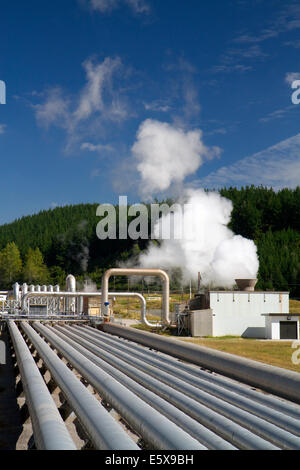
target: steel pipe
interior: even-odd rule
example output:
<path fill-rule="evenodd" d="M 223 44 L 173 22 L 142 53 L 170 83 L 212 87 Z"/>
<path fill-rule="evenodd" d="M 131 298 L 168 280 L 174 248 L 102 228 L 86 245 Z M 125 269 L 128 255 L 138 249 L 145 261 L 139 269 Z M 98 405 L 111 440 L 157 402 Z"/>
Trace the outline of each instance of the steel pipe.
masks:
<path fill-rule="evenodd" d="M 142 294 L 133 292 L 109 292 L 108 296 L 111 297 L 135 297 L 140 300 L 141 306 L 141 320 L 143 324 L 152 328 L 161 328 L 162 325 L 159 323 L 154 324 L 154 323 L 148 321 L 146 315 L 146 300 L 144 296 Z"/>
<path fill-rule="evenodd" d="M 75 375 L 58 357 L 54 352 L 28 323 L 22 322 L 21 327 L 36 349 L 49 370 L 53 378 L 63 393 L 71 408 L 73 409 L 79 420 L 96 449 L 113 450 L 139 450 L 139 448 L 132 440 L 99 402 L 86 388 Z"/>
<path fill-rule="evenodd" d="M 103 331 L 128 339 L 171 355 L 178 358 L 206 368 L 264 390 L 292 401 L 296 403 L 300 403 L 300 374 L 274 366 L 261 363 L 253 360 L 235 356 L 235 355 L 207 348 L 203 346 L 188 344 L 179 340 L 167 338 L 154 334 L 112 324 L 113 323 L 102 324 Z"/>
<path fill-rule="evenodd" d="M 211 383 L 202 378 L 193 376 L 187 371 L 179 368 L 177 362 L 176 364 L 161 360 L 161 357 L 156 355 L 150 351 L 133 351 L 119 341 L 113 340 L 102 333 L 100 338 L 96 339 L 95 333 L 90 333 L 95 339 L 95 343 L 103 345 L 103 342 L 116 348 L 115 350 L 119 350 L 123 359 L 125 354 L 129 361 L 135 361 L 138 359 L 160 369 L 185 382 L 229 403 L 253 414 L 300 437 L 300 422 L 299 420 L 286 415 L 282 412 L 271 409 L 267 406 L 254 402 L 250 399 L 242 396 L 236 391 L 228 391 L 221 386 L 215 383 Z M 82 333 L 82 327 L 75 328 L 77 332 Z"/>
<path fill-rule="evenodd" d="M 70 435 L 50 393 L 27 346 L 20 332 L 14 322 L 10 320 L 8 325 L 16 356 L 26 399 L 26 403 L 28 407 L 30 415 L 36 448 L 42 450 L 76 450 L 76 447 Z"/>
<path fill-rule="evenodd" d="M 211 389 L 208 394 L 205 390 L 196 387 L 187 383 L 175 376 L 173 376 L 160 369 L 158 361 L 157 367 L 153 366 L 154 360 L 150 358 L 145 357 L 141 360 L 135 356 L 126 353 L 125 348 L 120 351 L 120 349 L 103 344 L 104 339 L 98 340 L 92 338 L 89 340 L 100 348 L 104 349 L 117 357 L 121 356 L 123 360 L 130 364 L 134 363 L 135 367 L 157 379 L 162 382 L 205 406 L 207 406 L 216 412 L 244 427 L 266 440 L 272 442 L 275 446 L 291 449 L 300 449 L 300 440 L 295 436 L 249 413 L 244 411 L 233 405 L 225 402 L 221 399 L 211 396 Z M 153 365 L 147 365 L 144 361 L 148 362 Z"/>
<path fill-rule="evenodd" d="M 163 285 L 163 301 L 162 310 L 163 322 L 168 325 L 170 324 L 169 311 L 169 278 L 166 272 L 162 270 L 158 269 L 131 268 L 112 268 L 105 272 L 102 278 L 102 305 L 103 313 L 105 310 L 105 304 L 108 300 L 109 280 L 111 276 L 158 276 L 162 279 Z"/>
<path fill-rule="evenodd" d="M 131 292 L 109 292 L 107 297 L 134 297 L 138 298 L 141 304 L 141 320 L 144 324 L 153 328 L 157 328 L 161 327 L 161 324 L 154 324 L 148 321 L 146 317 L 146 301 L 143 295 L 139 293 Z M 76 292 L 72 293 L 68 291 L 66 292 L 61 291 L 59 292 L 42 292 L 38 294 L 38 297 L 56 297 L 77 298 L 79 304 L 82 304 L 83 297 L 101 297 L 103 293 L 97 292 L 93 293 L 89 292 Z M 33 297 L 37 297 L 37 294 L 33 292 L 28 292 L 22 297 L 21 306 L 22 311 L 29 315 L 29 309 L 28 300 Z"/>
<path fill-rule="evenodd" d="M 108 353 L 104 350 L 92 344 L 87 340 L 72 331 L 72 329 L 55 326 L 54 328 L 58 335 L 72 346 L 73 345 L 79 351 L 125 386 L 135 393 L 165 416 L 173 421 L 209 449 L 228 450 L 234 450 L 235 447 L 202 425 L 156 394 L 157 384 L 156 380 L 139 371 L 134 367 Z M 148 390 L 144 384 L 140 385 L 136 380 L 137 375 L 143 377 L 145 382 L 150 382 L 153 386 Z"/>
<path fill-rule="evenodd" d="M 96 346 L 88 339 L 84 346 L 95 353 L 95 361 L 98 361 L 99 356 L 109 363 L 113 365 L 118 369 L 124 372 L 140 384 L 175 406 L 183 412 L 197 421 L 217 435 L 228 441 L 233 445 L 241 449 L 249 449 L 253 450 L 266 449 L 272 450 L 277 449 L 277 447 L 227 418 L 196 401 L 180 391 L 176 390 L 158 378 L 151 376 L 138 368 L 134 367 L 130 370 L 130 363 L 126 361 L 120 360 L 120 354 L 118 350 L 113 350 L 114 348 L 106 348 L 103 344 Z M 81 337 L 77 335 L 76 342 L 81 343 Z"/>
<path fill-rule="evenodd" d="M 137 344 L 129 341 L 123 338 L 118 337 L 100 331 L 87 325 L 83 325 L 83 329 L 88 331 L 96 338 L 104 338 L 109 341 L 117 347 L 122 344 L 126 349 L 127 353 L 130 350 L 145 353 L 146 351 L 149 356 L 157 359 L 159 356 L 160 365 L 163 363 L 174 365 L 177 371 L 181 370 L 195 376 L 217 385 L 230 391 L 232 391 L 275 410 L 293 418 L 299 422 L 300 418 L 300 406 L 293 403 L 284 401 L 273 395 L 270 396 L 253 389 L 246 385 L 232 380 L 220 375 L 212 374 L 211 372 L 203 370 L 188 363 L 184 363 L 172 356 L 161 353 L 159 355 L 155 352 Z"/>
<path fill-rule="evenodd" d="M 34 323 L 34 327 L 54 345 L 55 347 L 99 393 L 125 420 L 147 443 L 157 449 L 167 450 L 171 449 L 186 450 L 197 450 L 204 449 L 202 445 L 172 422 L 163 416 L 116 380 L 93 363 L 71 346 L 69 345 L 50 329 L 38 323 Z"/>

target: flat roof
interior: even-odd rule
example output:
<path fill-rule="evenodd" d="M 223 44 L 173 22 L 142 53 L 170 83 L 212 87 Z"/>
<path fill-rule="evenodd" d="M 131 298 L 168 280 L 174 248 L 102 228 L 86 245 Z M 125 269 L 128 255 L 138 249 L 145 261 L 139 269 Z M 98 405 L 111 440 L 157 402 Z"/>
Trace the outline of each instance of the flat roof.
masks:
<path fill-rule="evenodd" d="M 256 291 L 258 290 L 252 291 L 248 291 L 230 290 L 209 290 L 209 293 L 233 293 L 252 294 L 289 294 L 289 291 Z"/>
<path fill-rule="evenodd" d="M 264 314 L 260 314 L 263 316 L 283 316 L 292 317 L 292 316 L 296 317 L 300 317 L 300 313 L 266 313 Z"/>

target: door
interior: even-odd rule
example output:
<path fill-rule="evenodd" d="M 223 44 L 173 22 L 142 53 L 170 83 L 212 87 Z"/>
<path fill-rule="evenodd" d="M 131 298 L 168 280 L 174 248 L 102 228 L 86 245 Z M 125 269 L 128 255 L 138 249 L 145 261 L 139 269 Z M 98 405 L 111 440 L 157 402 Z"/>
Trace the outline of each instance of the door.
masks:
<path fill-rule="evenodd" d="M 280 339 L 298 339 L 297 332 L 297 322 L 293 321 L 280 321 Z"/>

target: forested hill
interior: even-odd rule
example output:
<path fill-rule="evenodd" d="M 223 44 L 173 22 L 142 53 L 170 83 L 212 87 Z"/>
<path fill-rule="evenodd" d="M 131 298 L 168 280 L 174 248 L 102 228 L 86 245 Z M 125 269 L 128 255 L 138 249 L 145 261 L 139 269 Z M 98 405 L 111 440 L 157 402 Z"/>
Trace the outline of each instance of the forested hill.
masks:
<path fill-rule="evenodd" d="M 114 266 L 121 260 L 125 261 L 130 257 L 139 254 L 147 245 L 147 241 L 117 240 L 100 241 L 96 234 L 96 226 L 100 219 L 96 215 L 97 204 L 80 204 L 56 208 L 19 219 L 12 223 L 0 226 L 0 288 L 10 287 L 15 280 L 36 283 L 64 284 L 66 274 L 71 273 L 80 278 L 87 275 L 99 285 L 104 269 Z M 271 189 L 253 186 L 240 189 L 228 188 L 220 191 L 223 196 L 232 200 L 234 206 L 230 227 L 235 233 L 254 240 L 257 244 L 260 261 L 259 283 L 257 288 L 264 289 L 289 290 L 292 296 L 300 297 L 300 186 L 294 190 L 286 189 L 276 192 Z"/>

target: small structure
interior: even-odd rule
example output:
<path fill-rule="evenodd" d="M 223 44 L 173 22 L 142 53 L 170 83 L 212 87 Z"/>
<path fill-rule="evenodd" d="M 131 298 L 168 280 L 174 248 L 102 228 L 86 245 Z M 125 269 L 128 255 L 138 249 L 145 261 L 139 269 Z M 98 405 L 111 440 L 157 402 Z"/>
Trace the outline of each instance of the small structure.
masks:
<path fill-rule="evenodd" d="M 278 339 L 291 340 L 299 340 L 299 314 L 290 314 L 284 315 L 276 313 L 270 313 L 268 314 L 264 314 L 265 320 L 265 324 L 266 338 L 269 339 L 280 340 Z"/>
<path fill-rule="evenodd" d="M 276 315 L 280 315 L 286 318 L 289 314 L 289 292 L 254 291 L 256 280 L 250 279 L 242 279 L 236 280 L 239 290 L 232 290 L 228 291 L 214 290 L 204 292 L 196 294 L 189 304 L 190 316 L 190 333 L 194 336 L 224 336 L 228 335 L 252 338 L 267 338 L 266 315 L 272 313 Z"/>
<path fill-rule="evenodd" d="M 101 310 L 101 297 L 94 296 L 93 297 L 92 292 L 90 297 L 84 297 L 83 302 L 83 313 L 84 315 L 95 316 L 100 316 Z"/>

